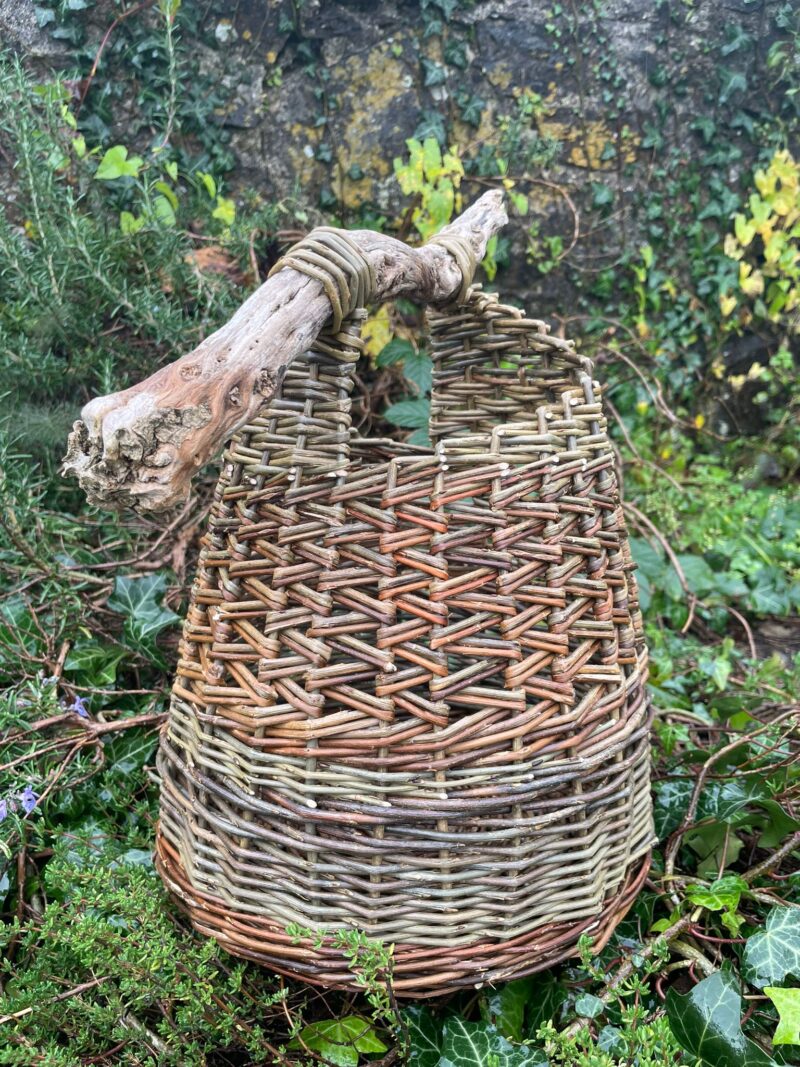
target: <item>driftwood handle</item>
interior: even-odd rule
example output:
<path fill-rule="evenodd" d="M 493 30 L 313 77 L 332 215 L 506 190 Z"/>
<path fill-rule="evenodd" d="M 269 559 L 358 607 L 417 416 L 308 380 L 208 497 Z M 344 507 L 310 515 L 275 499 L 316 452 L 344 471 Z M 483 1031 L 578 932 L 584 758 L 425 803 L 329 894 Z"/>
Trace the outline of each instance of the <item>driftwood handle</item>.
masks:
<path fill-rule="evenodd" d="M 229 322 L 180 359 L 126 390 L 93 399 L 84 407 L 70 437 L 62 473 L 76 476 L 91 503 L 117 508 L 131 507 L 140 512 L 159 512 L 170 508 L 187 498 L 194 471 L 214 456 L 238 428 L 246 423 L 277 388 L 283 372 L 296 356 L 309 348 L 332 311 L 321 282 L 288 267 L 274 274 L 244 302 Z M 364 230 L 347 232 L 374 269 L 376 301 L 405 296 L 422 303 L 443 303 L 456 295 L 462 287 L 462 272 L 445 242 L 414 248 L 383 234 Z M 489 191 L 441 233 L 466 236 L 478 260 L 484 256 L 488 239 L 507 222 L 501 190 Z"/>

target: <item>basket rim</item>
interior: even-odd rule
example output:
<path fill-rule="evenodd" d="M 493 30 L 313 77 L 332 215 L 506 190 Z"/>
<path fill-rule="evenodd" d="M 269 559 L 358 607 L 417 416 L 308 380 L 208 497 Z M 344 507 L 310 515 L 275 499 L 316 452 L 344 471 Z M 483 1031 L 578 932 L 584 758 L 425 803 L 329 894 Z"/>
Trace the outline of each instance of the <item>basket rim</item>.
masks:
<path fill-rule="evenodd" d="M 392 990 L 401 999 L 430 999 L 447 996 L 458 990 L 505 982 L 549 969 L 579 954 L 578 939 L 585 934 L 600 933 L 593 942 L 593 952 L 601 952 L 638 897 L 652 864 L 652 852 L 649 848 L 628 870 L 626 878 L 597 914 L 580 919 L 550 924 L 505 942 L 489 940 L 458 948 L 441 947 L 436 953 L 450 962 L 449 970 L 431 966 L 426 973 L 420 973 L 420 962 L 431 958 L 431 948 L 416 944 L 395 943 Z M 277 973 L 313 986 L 360 991 L 341 951 L 305 938 L 294 939 L 276 922 L 253 915 L 232 912 L 225 900 L 198 889 L 191 883 L 177 850 L 165 837 L 159 821 L 156 828 L 155 865 L 172 898 L 198 932 L 214 938 L 230 954 L 252 960 Z M 499 967 L 491 963 L 504 948 L 514 961 Z M 260 951 L 247 943 L 256 932 L 265 947 Z M 353 926 L 335 929 L 359 929 Z"/>

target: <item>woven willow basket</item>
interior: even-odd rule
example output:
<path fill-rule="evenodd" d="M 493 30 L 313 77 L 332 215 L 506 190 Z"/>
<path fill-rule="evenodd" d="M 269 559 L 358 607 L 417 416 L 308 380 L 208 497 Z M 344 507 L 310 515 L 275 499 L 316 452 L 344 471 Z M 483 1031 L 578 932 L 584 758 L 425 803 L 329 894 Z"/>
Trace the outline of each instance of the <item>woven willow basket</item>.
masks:
<path fill-rule="evenodd" d="M 161 876 L 201 933 L 280 972 L 331 987 L 354 987 L 354 978 L 330 932 L 354 926 L 394 948 L 393 986 L 400 996 L 427 996 L 533 973 L 573 954 L 582 933 L 603 944 L 636 895 L 646 873 L 652 839 L 645 651 L 636 588 L 599 389 L 589 360 L 524 313 L 467 284 L 473 267 L 454 238 L 440 240 L 461 263 L 466 283 L 455 305 L 428 314 L 434 366 L 429 449 L 361 437 L 351 430 L 350 399 L 370 276 L 363 258 L 339 231 L 316 231 L 283 261 L 326 282 L 335 318 L 309 354 L 289 368 L 279 391 L 232 440 L 225 457 L 188 612 L 167 731 L 161 743 L 162 805 L 157 851 Z M 292 923 L 316 933 L 299 939 L 286 933 Z"/>

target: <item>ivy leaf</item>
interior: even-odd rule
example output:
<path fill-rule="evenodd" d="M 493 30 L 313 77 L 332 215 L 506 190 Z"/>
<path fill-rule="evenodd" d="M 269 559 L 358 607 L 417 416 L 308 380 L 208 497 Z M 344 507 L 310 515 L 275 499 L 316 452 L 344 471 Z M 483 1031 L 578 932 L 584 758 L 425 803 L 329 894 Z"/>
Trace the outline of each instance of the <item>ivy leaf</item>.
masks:
<path fill-rule="evenodd" d="M 544 1025 L 555 1021 L 559 1018 L 561 1009 L 567 998 L 568 994 L 565 988 L 552 973 L 543 973 L 532 978 L 533 988 L 527 1007 L 527 1036 L 535 1038 L 539 1029 Z"/>
<path fill-rule="evenodd" d="M 173 228 L 176 224 L 176 217 L 175 212 L 169 199 L 164 196 L 156 196 L 153 202 L 153 213 L 159 224 L 166 228 Z"/>
<path fill-rule="evenodd" d="M 35 6 L 33 10 L 35 15 L 36 21 L 39 28 L 43 28 L 56 20 L 56 15 L 54 11 L 40 6 Z"/>
<path fill-rule="evenodd" d="M 529 201 L 528 196 L 520 192 L 509 190 L 509 197 L 519 215 L 524 216 L 528 214 Z"/>
<path fill-rule="evenodd" d="M 725 104 L 735 93 L 747 91 L 747 79 L 743 72 L 724 67 L 720 74 L 721 90 L 719 98 L 719 104 Z"/>
<path fill-rule="evenodd" d="M 79 675 L 82 683 L 93 687 L 104 688 L 113 685 L 116 679 L 117 666 L 126 654 L 124 650 L 93 642 L 77 644 L 69 653 L 64 664 L 65 670 Z"/>
<path fill-rule="evenodd" d="M 630 548 L 637 567 L 637 579 L 642 610 L 646 611 L 649 607 L 652 600 L 652 591 L 660 589 L 666 567 L 664 556 L 648 542 L 640 538 L 630 538 Z"/>
<path fill-rule="evenodd" d="M 152 655 L 155 648 L 154 638 L 163 630 L 178 621 L 179 616 L 161 603 L 168 581 L 167 574 L 160 572 L 141 577 L 117 576 L 114 590 L 107 603 L 110 609 L 126 616 L 124 630 L 128 642 L 136 649 Z"/>
<path fill-rule="evenodd" d="M 466 90 L 456 95 L 456 100 L 459 107 L 462 121 L 479 128 L 483 110 L 486 105 L 486 101 L 476 94 L 471 94 Z"/>
<path fill-rule="evenodd" d="M 597 1046 L 599 1050 L 604 1052 L 611 1056 L 621 1057 L 627 1052 L 627 1045 L 623 1031 L 616 1027 L 611 1025 L 605 1025 L 598 1035 Z"/>
<path fill-rule="evenodd" d="M 666 839 L 681 823 L 686 813 L 693 789 L 693 783 L 686 779 L 668 779 L 654 784 L 654 825 L 659 841 Z"/>
<path fill-rule="evenodd" d="M 593 207 L 600 208 L 613 204 L 615 196 L 614 190 L 609 186 L 601 182 L 592 182 L 590 186 L 592 193 L 592 201 Z"/>
<path fill-rule="evenodd" d="M 120 229 L 123 234 L 132 235 L 140 231 L 146 225 L 146 220 L 144 216 L 134 216 L 131 212 L 125 211 L 120 212 Z"/>
<path fill-rule="evenodd" d="M 348 1031 L 350 1038 L 359 1053 L 382 1053 L 387 1051 L 388 1047 L 378 1036 L 372 1023 L 362 1017 L 352 1016 L 339 1021 L 341 1025 Z"/>
<path fill-rule="evenodd" d="M 687 888 L 686 895 L 690 902 L 703 907 L 711 911 L 720 911 L 728 909 L 735 910 L 738 906 L 742 894 L 747 888 L 747 883 L 739 876 L 735 874 L 730 874 L 717 879 L 708 887 L 693 885 Z"/>
<path fill-rule="evenodd" d="M 747 982 L 759 988 L 783 982 L 788 974 L 800 978 L 800 907 L 776 906 L 768 913 L 765 929 L 748 938 L 743 955 L 743 976 Z"/>
<path fill-rule="evenodd" d="M 690 123 L 690 129 L 697 131 L 701 134 L 705 144 L 709 144 L 712 140 L 716 131 L 716 125 L 712 118 L 707 116 L 700 116 Z"/>
<path fill-rule="evenodd" d="M 409 1040 L 408 1057 L 408 1067 L 438 1067 L 441 1055 L 441 1027 L 429 1008 L 418 1005 L 412 1005 L 404 1010 L 403 1014 L 407 1027 Z"/>
<path fill-rule="evenodd" d="M 662 578 L 666 567 L 665 558 L 661 551 L 642 538 L 630 538 L 630 544 L 631 552 L 637 566 L 637 578 L 644 574 L 654 583 L 659 582 Z"/>
<path fill-rule="evenodd" d="M 309 1024 L 289 1044 L 289 1048 L 300 1048 L 304 1045 L 338 1067 L 357 1067 L 360 1053 L 385 1052 L 388 1048 L 377 1035 L 373 1026 L 369 1021 L 359 1016 L 347 1016 L 340 1019 L 324 1020 Z"/>
<path fill-rule="evenodd" d="M 496 259 L 496 253 L 498 245 L 498 236 L 494 233 L 487 243 L 484 259 L 481 264 L 490 282 L 494 280 L 498 267 Z"/>
<path fill-rule="evenodd" d="M 774 1045 L 787 1044 L 800 1045 L 800 989 L 794 988 L 765 987 L 764 992 L 771 1000 L 779 1012 L 779 1022 L 772 1040 Z"/>
<path fill-rule="evenodd" d="M 739 836 L 730 832 L 730 828 L 724 823 L 717 821 L 707 821 L 688 833 L 685 838 L 686 843 L 698 857 L 697 876 L 712 881 L 719 871 L 735 863 L 743 847 L 743 841 Z"/>
<path fill-rule="evenodd" d="M 111 735 L 103 741 L 106 761 L 108 766 L 113 769 L 113 773 L 124 778 L 141 775 L 143 767 L 152 757 L 157 744 L 157 738 L 152 731 L 144 728 L 131 728 L 118 735 Z"/>
<path fill-rule="evenodd" d="M 109 865 L 109 869 L 117 869 L 121 867 L 128 866 L 142 867 L 148 870 L 154 870 L 153 853 L 149 850 L 132 848 L 118 855 Z"/>
<path fill-rule="evenodd" d="M 217 190 L 216 182 L 212 175 L 206 172 L 198 171 L 197 175 L 202 182 L 210 198 L 215 200 L 216 196 Z"/>
<path fill-rule="evenodd" d="M 594 1019 L 605 1010 L 605 1005 L 601 999 L 593 994 L 583 993 L 575 1000 L 575 1011 L 580 1017 Z"/>
<path fill-rule="evenodd" d="M 446 63 L 461 69 L 465 69 L 468 65 L 468 59 L 466 50 L 466 46 L 464 42 L 453 38 L 448 38 L 443 50 L 443 57 Z"/>
<path fill-rule="evenodd" d="M 759 848 L 776 848 L 791 834 L 800 828 L 800 821 L 794 818 L 775 800 L 763 800 L 760 805 L 767 814 L 766 824 L 758 840 Z"/>
<path fill-rule="evenodd" d="M 432 136 L 438 142 L 440 146 L 445 144 L 447 137 L 447 131 L 445 126 L 443 117 L 439 111 L 434 109 L 429 109 L 423 111 L 421 120 L 415 129 L 412 137 L 420 142 Z"/>
<path fill-rule="evenodd" d="M 718 970 L 694 987 L 688 994 L 681 995 L 672 988 L 667 993 L 667 1015 L 673 1034 L 682 1047 L 691 1055 L 698 1057 L 711 1067 L 775 1067 L 774 1061 L 757 1045 L 745 1036 L 741 1027 L 741 998 L 732 975 Z"/>
<path fill-rule="evenodd" d="M 442 12 L 446 21 L 450 21 L 458 5 L 458 0 L 435 0 L 435 4 Z"/>
<path fill-rule="evenodd" d="M 541 1052 L 526 1046 L 514 1046 L 501 1035 L 494 1026 L 484 1023 L 469 1023 L 455 1016 L 445 1020 L 442 1033 L 442 1054 L 437 1067 L 486 1067 L 491 1064 L 495 1067 L 547 1067 L 547 1061 Z"/>
<path fill-rule="evenodd" d="M 677 558 L 690 589 L 697 595 L 701 597 L 714 592 L 716 588 L 716 575 L 709 565 L 702 556 L 689 554 L 679 554 Z M 676 571 L 671 567 L 665 577 L 665 590 L 672 599 L 680 600 L 685 597 L 684 590 Z"/>
<path fill-rule="evenodd" d="M 454 206 L 454 189 L 451 181 L 440 177 L 435 187 L 429 190 L 426 203 L 428 213 L 430 217 L 431 227 L 430 234 L 436 232 L 449 221 L 452 215 Z"/>
<path fill-rule="evenodd" d="M 121 177 L 137 177 L 143 164 L 143 159 L 138 156 L 132 156 L 128 159 L 128 149 L 120 145 L 111 147 L 106 151 L 94 175 L 94 179 L 108 181 L 115 180 Z"/>
<path fill-rule="evenodd" d="M 407 444 L 420 447 L 431 448 L 431 441 L 427 427 L 420 427 L 407 437 Z"/>
<path fill-rule="evenodd" d="M 726 687 L 729 676 L 733 668 L 733 664 L 725 654 L 715 657 L 701 657 L 698 663 L 698 670 L 707 677 L 711 678 L 719 691 L 724 691 Z"/>
<path fill-rule="evenodd" d="M 734 824 L 738 822 L 745 808 L 764 799 L 768 799 L 771 795 L 763 780 L 752 776 L 745 779 L 736 779 L 728 778 L 708 783 L 701 794 L 698 806 L 698 818 L 715 818 L 721 822 Z"/>
<path fill-rule="evenodd" d="M 427 87 L 433 87 L 442 84 L 446 81 L 446 75 L 445 68 L 434 60 L 423 57 L 421 63 L 424 75 L 424 85 Z"/>
<path fill-rule="evenodd" d="M 156 181 L 153 187 L 160 192 L 167 201 L 173 210 L 177 212 L 179 200 L 171 188 L 165 181 Z"/>
<path fill-rule="evenodd" d="M 531 1000 L 534 983 L 533 979 L 520 979 L 503 985 L 487 992 L 481 1000 L 481 1013 L 486 1022 L 493 1024 L 504 1037 L 520 1042 L 523 1038 L 523 1025 L 526 1005 Z"/>

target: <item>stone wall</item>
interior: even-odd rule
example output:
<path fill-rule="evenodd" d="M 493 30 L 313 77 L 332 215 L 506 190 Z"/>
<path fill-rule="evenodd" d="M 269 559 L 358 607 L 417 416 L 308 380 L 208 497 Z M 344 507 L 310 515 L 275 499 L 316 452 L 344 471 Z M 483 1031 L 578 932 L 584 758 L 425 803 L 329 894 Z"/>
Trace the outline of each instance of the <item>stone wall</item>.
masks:
<path fill-rule="evenodd" d="M 576 222 L 565 191 L 581 214 L 582 237 L 573 253 L 575 263 L 592 269 L 612 261 L 631 238 L 632 208 L 654 165 L 672 148 L 690 158 L 704 146 L 703 132 L 691 126 L 701 115 L 713 122 L 718 104 L 708 91 L 718 80 L 721 60 L 744 72 L 748 85 L 755 81 L 775 32 L 776 3 L 748 3 L 744 0 L 657 3 L 652 0 L 610 0 L 602 4 L 550 4 L 537 0 L 505 0 L 422 7 L 417 3 L 333 3 L 321 0 L 302 5 L 293 31 L 287 30 L 285 5 L 264 6 L 254 0 L 240 5 L 230 27 L 231 49 L 223 62 L 234 94 L 225 117 L 240 166 L 238 180 L 278 197 L 294 192 L 305 201 L 335 211 L 352 224 L 365 208 L 392 215 L 405 205 L 392 171 L 393 158 L 404 154 L 406 138 L 430 126 L 431 113 L 441 116 L 447 136 L 468 160 L 502 141 L 501 123 L 518 115 L 521 94 L 530 91 L 542 99 L 534 118 L 521 126 L 519 159 L 508 162 L 543 232 L 562 235 L 565 248 L 571 241 Z M 505 283 L 524 291 L 537 281 L 525 267 L 528 219 L 513 224 L 516 269 Z M 542 167 L 537 151 L 524 152 L 538 141 L 558 143 L 554 159 Z M 602 185 L 601 198 L 613 197 L 599 219 L 593 219 L 594 185 Z M 723 54 L 737 34 L 748 34 L 755 46 Z M 753 145 L 742 143 L 741 168 L 752 160 Z M 463 189 L 467 198 L 479 192 L 480 183 L 467 181 Z M 221 51 L 208 58 L 220 70 Z"/>
<path fill-rule="evenodd" d="M 512 254 L 504 285 L 521 294 L 533 288 L 568 300 L 574 279 L 564 270 L 543 279 L 534 266 L 545 235 L 561 237 L 561 253 L 574 244 L 567 260 L 574 271 L 590 273 L 614 262 L 637 236 L 637 202 L 664 160 L 677 153 L 689 168 L 715 135 L 741 145 L 737 159 L 725 159 L 726 176 L 733 184 L 752 161 L 759 139 L 745 129 L 749 117 L 771 108 L 764 55 L 780 31 L 781 0 L 595 0 L 587 3 L 534 0 L 304 0 L 241 0 L 236 4 L 183 0 L 183 42 L 203 76 L 219 89 L 222 102 L 213 116 L 225 131 L 237 163 L 230 179 L 238 189 L 253 188 L 264 198 L 293 198 L 309 211 L 353 225 L 381 215 L 391 220 L 408 205 L 393 175 L 393 158 L 405 154 L 405 139 L 432 130 L 459 148 L 469 170 L 462 190 L 467 201 L 498 173 L 491 160 L 501 156 L 529 202 L 529 214 L 511 224 Z M 38 26 L 33 0 L 0 0 L 0 30 L 3 40 L 37 65 L 68 68 L 76 63 L 76 48 L 53 34 L 53 23 Z M 103 1 L 75 15 L 84 21 L 83 55 L 89 55 L 119 10 Z M 744 115 L 736 128 L 728 112 Z M 113 32 L 128 33 L 133 18 Z M 525 115 L 525 100 L 534 102 L 532 114 Z"/>

